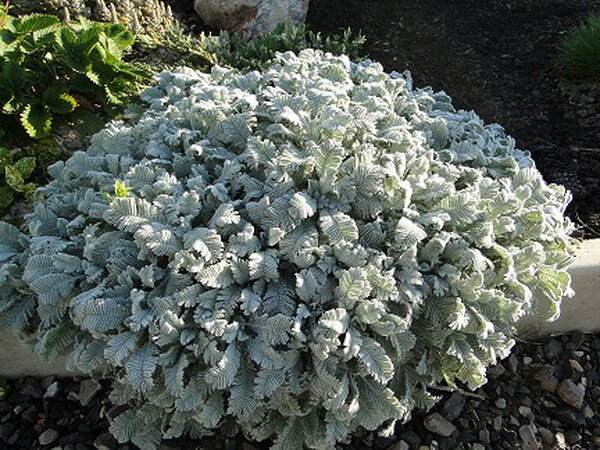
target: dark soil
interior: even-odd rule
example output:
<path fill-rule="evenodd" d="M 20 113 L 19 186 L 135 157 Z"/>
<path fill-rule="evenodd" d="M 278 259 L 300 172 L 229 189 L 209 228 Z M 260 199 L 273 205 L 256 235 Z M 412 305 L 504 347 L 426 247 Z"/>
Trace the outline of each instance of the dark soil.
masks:
<path fill-rule="evenodd" d="M 337 32 L 348 27 L 362 31 L 367 37 L 365 52 L 373 59 L 382 63 L 388 71 L 411 70 L 417 87 L 430 85 L 451 95 L 457 108 L 474 109 L 485 121 L 501 123 L 516 140 L 518 147 L 530 151 L 547 180 L 565 185 L 575 196 L 568 213 L 580 227 L 577 234 L 586 238 L 600 237 L 600 85 L 568 80 L 561 73 L 556 63 L 557 45 L 570 28 L 580 23 L 590 14 L 600 12 L 600 0 L 368 0 L 313 0 L 310 5 L 308 22 L 312 28 L 326 33 Z"/>
<path fill-rule="evenodd" d="M 575 334 L 528 343 L 518 343 L 509 358 L 488 370 L 489 382 L 475 393 L 441 392 L 442 399 L 430 412 L 415 412 L 411 421 L 403 425 L 398 424 L 393 438 L 378 437 L 374 432 L 358 432 L 348 445 L 339 446 L 340 450 L 382 449 L 389 450 L 452 450 L 457 449 L 486 450 L 597 449 L 600 444 L 600 335 Z M 138 447 L 131 444 L 118 444 L 108 432 L 109 421 L 121 410 L 112 406 L 108 399 L 109 383 L 49 377 L 41 380 L 26 378 L 9 382 L 0 398 L 0 449 L 96 450 L 133 450 Z M 265 450 L 270 447 L 267 443 L 258 444 L 245 441 L 242 436 L 227 438 L 221 432 L 198 441 L 185 438 L 164 442 L 158 450 Z"/>

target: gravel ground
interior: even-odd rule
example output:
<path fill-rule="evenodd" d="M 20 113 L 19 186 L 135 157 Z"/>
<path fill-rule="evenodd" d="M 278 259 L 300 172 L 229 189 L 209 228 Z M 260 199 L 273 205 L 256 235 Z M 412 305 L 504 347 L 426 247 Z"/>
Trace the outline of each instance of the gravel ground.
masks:
<path fill-rule="evenodd" d="M 444 398 L 429 412 L 416 414 L 410 422 L 398 427 L 395 438 L 385 439 L 368 432 L 360 433 L 344 448 L 348 450 L 370 448 L 396 450 L 463 449 L 481 450 L 512 449 L 594 449 L 600 447 L 600 418 L 597 414 L 600 406 L 600 336 L 578 333 L 537 342 L 518 343 L 510 357 L 489 370 L 490 382 L 474 393 L 440 393 Z M 0 400 L 0 449 L 100 450 L 135 449 L 134 445 L 118 445 L 108 432 L 109 418 L 114 416 L 115 410 L 108 400 L 108 383 L 101 384 L 91 380 L 48 378 L 40 380 L 28 378 L 8 382 L 6 393 Z M 258 450 L 269 446 L 249 443 L 242 438 L 224 440 L 214 436 L 200 442 L 182 439 L 164 443 L 161 450 L 190 449 Z"/>

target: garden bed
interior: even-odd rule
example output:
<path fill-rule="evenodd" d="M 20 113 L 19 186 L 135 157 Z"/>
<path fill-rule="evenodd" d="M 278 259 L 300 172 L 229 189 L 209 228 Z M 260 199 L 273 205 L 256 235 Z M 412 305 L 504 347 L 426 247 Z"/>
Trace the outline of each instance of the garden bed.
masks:
<path fill-rule="evenodd" d="M 348 27 L 354 30 L 362 30 L 367 39 L 365 50 L 371 58 L 382 63 L 387 70 L 411 70 L 416 86 L 430 85 L 451 95 L 456 106 L 474 110 L 488 122 L 498 122 L 515 138 L 519 147 L 530 151 L 547 180 L 565 185 L 575 196 L 568 213 L 579 226 L 578 235 L 585 238 L 600 237 L 600 86 L 587 83 L 570 81 L 561 74 L 556 64 L 557 46 L 567 30 L 578 24 L 589 15 L 600 10 L 600 0 L 550 0 L 543 3 L 531 0 L 494 0 L 483 2 L 468 0 L 399 2 L 395 0 L 332 0 L 325 2 L 312 1 L 309 13 L 309 25 L 320 32 L 335 32 Z"/>

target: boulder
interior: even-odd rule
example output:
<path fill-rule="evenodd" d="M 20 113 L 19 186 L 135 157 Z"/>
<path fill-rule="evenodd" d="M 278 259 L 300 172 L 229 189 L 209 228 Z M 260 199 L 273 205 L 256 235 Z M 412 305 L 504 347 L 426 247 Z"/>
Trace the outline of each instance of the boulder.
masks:
<path fill-rule="evenodd" d="M 260 35 L 272 31 L 279 23 L 284 22 L 297 25 L 305 22 L 309 0 L 195 0 L 194 8 L 207 25 L 224 30 L 241 33 L 249 37 Z"/>

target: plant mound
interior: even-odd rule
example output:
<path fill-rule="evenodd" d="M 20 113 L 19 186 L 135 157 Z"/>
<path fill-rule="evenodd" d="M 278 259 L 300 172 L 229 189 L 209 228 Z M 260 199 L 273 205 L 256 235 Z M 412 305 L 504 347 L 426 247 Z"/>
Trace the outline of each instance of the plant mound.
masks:
<path fill-rule="evenodd" d="M 39 190 L 45 197 L 27 218 L 30 238 L 8 224 L 0 224 L 0 306 L 5 324 L 33 337 L 38 354 L 50 359 L 69 351 L 72 367 L 114 379 L 113 402 L 129 406 L 115 420 L 110 429 L 121 442 L 131 440 L 142 448 L 152 448 L 163 438 L 242 430 L 250 439 L 275 439 L 275 449 L 331 448 L 359 427 L 391 434 L 397 421 L 405 421 L 414 407 L 428 407 L 437 399 L 428 389 L 437 383 L 465 383 L 473 389 L 485 382 L 485 368 L 510 352 L 516 320 L 536 307 L 532 291 L 549 299 L 557 312 L 561 297 L 570 290 L 566 267 L 572 258 L 571 223 L 562 215 L 571 196 L 561 187 L 544 183 L 528 154 L 517 149 L 499 125 L 485 125 L 474 113 L 454 110 L 447 94 L 413 88 L 409 74 L 385 73 L 380 65 L 306 50 L 297 55 L 285 52 L 268 70 L 244 74 L 216 67 L 210 75 L 185 69 L 159 75 L 157 85 L 142 94 L 149 108 L 131 123 L 113 122 L 93 138 L 91 148 L 49 168 L 53 181 Z"/>

